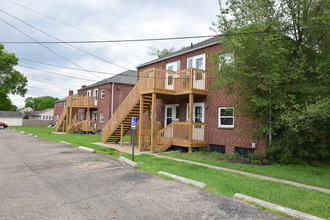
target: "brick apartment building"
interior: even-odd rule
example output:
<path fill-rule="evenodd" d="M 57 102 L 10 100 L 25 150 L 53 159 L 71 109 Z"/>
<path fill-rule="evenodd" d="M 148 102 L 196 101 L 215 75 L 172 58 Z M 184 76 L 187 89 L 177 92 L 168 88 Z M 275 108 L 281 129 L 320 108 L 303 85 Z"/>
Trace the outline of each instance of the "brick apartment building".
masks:
<path fill-rule="evenodd" d="M 69 96 L 54 103 L 54 117 L 57 122 L 56 130 L 59 131 L 71 132 L 70 129 L 74 127 L 87 132 L 90 131 L 101 131 L 106 123 L 137 82 L 137 71 L 129 70 L 87 86 L 83 86 L 79 89 L 77 94 L 73 95 L 73 91 L 69 91 Z"/>
<path fill-rule="evenodd" d="M 191 46 L 184 48 L 164 57 L 156 59 L 138 66 L 139 81 L 136 86 L 128 96 L 132 103 L 125 103 L 121 106 L 106 126 L 103 135 L 103 142 L 117 142 L 122 134 L 129 130 L 129 122 L 133 116 L 139 119 L 140 130 L 138 136 L 140 150 L 149 150 L 153 152 L 163 151 L 174 145 L 186 147 L 191 151 L 193 147 L 209 147 L 210 150 L 230 154 L 237 152 L 242 155 L 255 151 L 261 152 L 265 150 L 261 141 L 253 138 L 252 133 L 256 126 L 251 119 L 242 116 L 233 106 L 235 95 L 228 95 L 221 91 L 211 91 L 209 88 L 215 78 L 209 55 L 221 52 L 225 46 L 219 44 L 219 37 L 214 37 Z M 219 56 L 227 56 L 229 63 L 233 56 L 229 53 L 224 53 Z"/>

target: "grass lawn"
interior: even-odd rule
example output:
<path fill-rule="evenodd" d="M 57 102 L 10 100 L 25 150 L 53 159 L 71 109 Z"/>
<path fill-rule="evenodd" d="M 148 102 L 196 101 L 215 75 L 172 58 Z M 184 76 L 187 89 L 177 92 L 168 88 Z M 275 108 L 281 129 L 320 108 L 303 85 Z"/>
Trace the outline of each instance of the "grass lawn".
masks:
<path fill-rule="evenodd" d="M 102 137 L 101 135 L 97 135 L 75 134 L 55 134 L 51 132 L 55 132 L 55 128 L 41 127 L 19 126 L 21 127 L 12 127 L 10 128 L 19 131 L 23 131 L 26 133 L 30 133 L 38 136 L 41 138 L 57 142 L 63 141 L 71 143 L 72 145 L 77 147 L 79 146 L 83 146 L 95 149 L 99 154 L 104 154 L 113 155 L 117 154 L 116 150 L 115 150 L 111 148 L 103 147 L 98 145 L 92 144 L 91 143 L 96 142 L 100 142 L 102 141 Z M 129 141 L 130 137 L 125 135 L 124 140 L 125 141 Z"/>
<path fill-rule="evenodd" d="M 141 170 L 157 175 L 157 171 L 164 171 L 205 183 L 209 186 L 204 190 L 211 193 L 232 197 L 236 193 L 240 193 L 270 202 L 327 219 L 330 219 L 330 195 L 325 193 L 280 183 L 263 180 L 238 174 L 199 166 L 143 154 L 135 157 L 135 161 L 139 164 Z M 309 184 L 329 188 L 329 167 L 313 168 L 315 167 L 289 166 L 263 166 L 255 165 L 233 164 L 223 161 L 218 161 L 214 159 L 215 155 L 211 155 L 209 159 L 204 152 L 204 156 L 198 155 L 198 153 L 189 154 L 181 153 L 167 153 L 164 155 L 202 162 L 249 172 L 256 173 Z M 92 142 L 101 142 L 101 136 L 95 135 L 80 135 L 74 134 L 70 135 L 52 134 L 55 129 L 44 127 L 17 127 L 18 131 L 24 131 L 36 135 L 42 138 L 58 142 L 63 141 L 69 142 L 74 146 L 86 146 L 97 150 L 97 153 L 106 154 L 116 158 L 120 155 L 113 149 L 90 144 Z M 127 158 L 131 159 L 130 154 L 124 154 Z"/>
<path fill-rule="evenodd" d="M 236 193 L 240 193 L 290 208 L 324 218 L 330 219 L 330 195 L 325 193 L 275 182 L 263 180 L 234 173 L 203 167 L 182 162 L 173 161 L 168 159 L 158 158 L 151 155 L 140 155 L 135 157 L 135 161 L 139 164 L 140 169 L 156 175 L 158 171 L 163 171 L 188 178 L 205 183 L 208 185 L 205 191 L 212 193 L 231 197 Z"/>
<path fill-rule="evenodd" d="M 258 174 L 274 177 L 282 179 L 294 181 L 309 185 L 317 186 L 330 189 L 330 166 L 314 167 L 309 166 L 287 165 L 267 165 L 269 166 L 253 165 L 239 164 L 231 163 L 226 161 L 218 160 L 218 158 L 224 157 L 218 153 L 196 152 L 190 153 L 170 152 L 172 153 L 162 153 L 162 155 L 177 158 L 198 162 L 219 166 L 238 170 Z"/>

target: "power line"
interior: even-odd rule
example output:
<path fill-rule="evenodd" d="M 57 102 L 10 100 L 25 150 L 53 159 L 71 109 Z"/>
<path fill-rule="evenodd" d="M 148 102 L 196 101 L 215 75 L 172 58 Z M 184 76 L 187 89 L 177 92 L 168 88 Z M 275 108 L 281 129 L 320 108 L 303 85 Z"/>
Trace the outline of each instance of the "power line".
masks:
<path fill-rule="evenodd" d="M 84 80 L 89 81 L 96 82 L 96 80 L 92 80 L 90 79 L 84 78 L 73 76 L 69 76 L 58 73 L 52 72 L 54 71 L 45 70 L 33 67 L 28 66 L 20 64 L 18 65 L 20 66 L 36 70 L 46 72 L 57 75 L 69 78 Z"/>
<path fill-rule="evenodd" d="M 124 69 L 129 70 L 129 69 L 120 65 L 114 63 L 105 59 L 88 52 L 72 45 L 69 43 L 65 42 L 58 38 L 30 24 L 20 19 L 1 9 L 0 10 L 1 11 L 11 17 L 21 22 L 38 31 L 52 38 L 57 40 L 58 41 L 71 47 L 84 53 L 94 57 L 103 61 L 109 63 L 113 65 Z M 92 74 L 95 76 L 97 75 Z"/>
<path fill-rule="evenodd" d="M 35 13 L 43 16 L 47 18 L 57 22 L 63 24 L 72 28 L 88 34 L 99 38 L 105 40 L 109 40 L 101 36 L 96 34 L 82 29 L 67 23 L 58 19 L 51 17 L 50 16 L 37 11 L 27 7 L 23 5 L 13 1 L 9 0 L 6 1 L 8 1 L 19 6 L 23 8 L 31 11 Z M 116 44 L 129 49 L 139 52 L 139 53 L 148 54 L 148 53 L 143 52 L 131 47 L 129 47 L 125 45 L 121 44 L 117 42 L 116 43 Z"/>
<path fill-rule="evenodd" d="M 50 51 L 60 57 L 68 62 L 69 62 L 74 65 L 87 72 L 88 72 L 88 71 L 76 64 L 71 61 L 60 54 L 53 50 L 41 43 L 37 43 L 46 49 Z M 36 42 L 37 42 L 37 41 L 28 35 L 24 32 L 17 28 L 13 25 L 1 18 L 0 19 L 1 20 L 5 23 L 13 28 L 27 37 Z M 95 76 L 93 73 L 89 73 L 91 74 Z"/>
<path fill-rule="evenodd" d="M 61 43 L 67 44 L 65 43 L 72 44 L 83 44 L 102 43 L 106 43 L 127 42 L 133 42 L 154 41 L 162 41 L 171 40 L 192 39 L 200 38 L 221 37 L 229 36 L 248 35 L 263 34 L 274 33 L 292 31 L 296 29 L 284 29 L 282 30 L 258 31 L 254 32 L 250 32 L 230 33 L 223 34 L 209 35 L 187 36 L 179 37 L 172 37 L 156 38 L 152 38 L 130 39 L 123 39 L 111 40 L 87 41 L 89 40 L 81 41 L 65 41 L 61 42 L 55 41 L 42 41 L 38 42 L 18 41 L 4 41 L 0 42 L 0 43 L 25 44 L 43 43 L 46 44 L 63 44 Z M 301 28 L 299 29 L 304 30 L 323 29 L 330 28 L 330 25 L 326 26 L 320 26 Z"/>
<path fill-rule="evenodd" d="M 69 67 L 53 64 L 46 63 L 38 61 L 35 61 L 23 58 L 19 58 L 19 60 L 23 60 L 29 62 L 37 63 L 50 66 L 63 68 L 66 69 L 81 71 L 85 71 L 77 68 Z M 102 72 L 104 71 L 87 70 L 90 72 L 98 73 L 102 74 L 111 75 L 116 75 L 116 73 Z"/>
<path fill-rule="evenodd" d="M 51 80 L 52 81 L 41 80 L 38 78 L 37 80 L 36 77 L 30 76 L 31 75 L 27 76 L 29 81 L 31 81 L 30 79 L 31 77 L 33 82 L 34 81 L 45 83 L 50 84 L 54 85 L 52 84 L 58 85 L 63 87 L 67 87 L 66 88 L 74 85 L 64 84 L 62 83 L 57 81 Z"/>

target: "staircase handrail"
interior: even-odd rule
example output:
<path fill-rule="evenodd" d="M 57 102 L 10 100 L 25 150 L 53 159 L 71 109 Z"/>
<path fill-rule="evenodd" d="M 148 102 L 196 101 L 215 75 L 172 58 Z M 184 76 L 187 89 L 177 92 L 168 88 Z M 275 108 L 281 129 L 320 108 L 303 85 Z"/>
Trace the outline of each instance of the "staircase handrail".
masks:
<path fill-rule="evenodd" d="M 110 119 L 106 124 L 102 131 L 103 133 L 102 137 L 102 141 L 105 142 L 108 138 L 115 130 L 121 123 L 122 121 L 127 115 L 139 100 L 140 94 L 140 88 L 141 90 L 140 82 L 138 82 L 133 88 L 121 104 L 117 109 Z"/>

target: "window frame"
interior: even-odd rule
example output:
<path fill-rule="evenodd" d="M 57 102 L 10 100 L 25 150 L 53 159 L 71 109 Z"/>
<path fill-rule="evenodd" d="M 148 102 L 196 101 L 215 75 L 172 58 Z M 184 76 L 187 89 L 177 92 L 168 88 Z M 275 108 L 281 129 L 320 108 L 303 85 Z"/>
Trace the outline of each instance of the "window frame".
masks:
<path fill-rule="evenodd" d="M 104 113 L 100 113 L 99 117 L 99 121 L 100 123 L 104 123 Z"/>
<path fill-rule="evenodd" d="M 101 99 L 104 99 L 105 97 L 105 89 L 101 89 L 100 96 Z"/>
<path fill-rule="evenodd" d="M 206 56 L 204 52 L 203 54 L 195 55 L 197 56 L 188 57 L 187 60 L 187 69 L 193 68 L 203 70 L 207 69 L 206 68 Z M 196 63 L 197 65 L 196 61 L 201 58 L 203 59 L 202 68 L 197 68 Z"/>
<path fill-rule="evenodd" d="M 218 107 L 218 128 L 234 128 L 235 124 L 235 118 L 234 107 Z M 232 109 L 233 113 L 232 116 L 222 116 L 221 114 L 221 110 L 223 110 L 224 109 Z M 233 120 L 233 121 L 232 125 L 225 125 L 221 124 L 221 119 L 223 119 L 224 118 L 232 118 Z"/>

